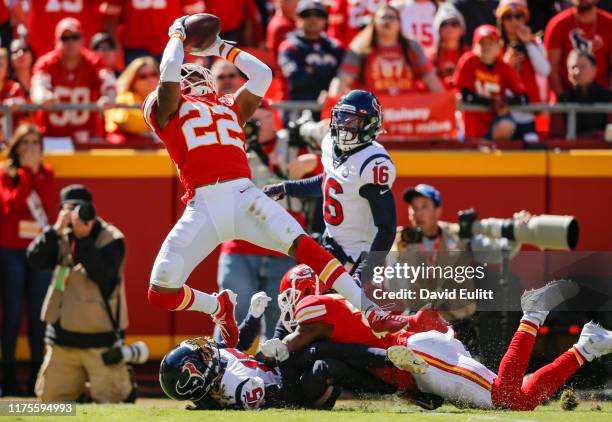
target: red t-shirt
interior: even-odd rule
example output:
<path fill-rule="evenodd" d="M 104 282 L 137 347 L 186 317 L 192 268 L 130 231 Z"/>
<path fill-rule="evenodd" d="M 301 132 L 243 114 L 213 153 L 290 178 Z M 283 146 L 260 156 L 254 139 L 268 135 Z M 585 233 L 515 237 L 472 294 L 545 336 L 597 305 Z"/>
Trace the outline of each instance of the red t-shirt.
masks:
<path fill-rule="evenodd" d="M 416 41 L 410 40 L 408 53 L 410 64 L 406 62 L 401 46 L 387 47 L 377 47 L 369 54 L 363 57 L 358 55 L 351 51 L 344 58 L 340 71 L 355 78 L 357 85 L 362 78 L 362 89 L 372 92 L 376 95 L 396 95 L 413 92 L 419 90 L 418 83 L 423 75 L 433 69 L 422 48 Z"/>
<path fill-rule="evenodd" d="M 162 55 L 168 36 L 168 29 L 174 20 L 186 14 L 200 13 L 204 11 L 204 2 L 200 0 L 104 0 L 102 9 L 107 16 L 119 17 L 122 25 L 121 40 L 123 46 L 132 49 L 143 49 L 156 56 Z"/>
<path fill-rule="evenodd" d="M 162 131 L 159 127 L 155 116 L 157 91 L 152 91 L 143 104 L 143 112 L 145 120 L 163 142 L 179 172 L 180 179 L 187 192 L 182 198 L 185 203 L 192 197 L 196 188 L 208 184 L 238 178 L 250 178 L 251 174 L 246 155 L 243 123 L 240 118 L 238 107 L 232 94 L 218 98 L 215 93 L 200 97 L 182 95 L 178 111 L 173 115 Z"/>
<path fill-rule="evenodd" d="M 72 103 L 89 103 L 96 102 L 103 95 L 109 95 L 115 91 L 115 79 L 112 71 L 104 65 L 98 55 L 86 49 L 82 49 L 82 62 L 73 70 L 67 70 L 61 62 L 59 51 L 54 50 L 44 55 L 37 60 L 33 69 L 33 84 L 40 83 L 48 86 L 59 97 L 61 102 Z M 102 129 L 100 113 L 87 111 L 67 110 L 59 112 L 39 112 L 37 116 L 38 123 L 46 136 L 71 136 L 78 141 L 87 140 L 91 135 L 102 136 Z"/>
<path fill-rule="evenodd" d="M 85 45 L 87 46 L 91 37 L 96 33 L 103 31 L 103 20 L 99 10 L 101 0 L 30 0 L 30 11 L 28 17 L 28 40 L 34 52 L 36 57 L 40 57 L 54 48 L 55 42 L 54 36 L 55 28 L 59 21 L 67 17 L 72 17 L 78 19 L 82 24 Z"/>
<path fill-rule="evenodd" d="M 576 10 L 572 7 L 561 12 L 552 18 L 545 29 L 544 44 L 547 50 L 561 49 L 561 59 L 558 70 L 566 89 L 571 86 L 568 78 L 566 61 L 569 53 L 572 49 L 579 48 L 588 50 L 595 56 L 597 63 L 597 73 L 596 80 L 603 87 L 609 87 L 608 75 L 612 48 L 612 15 L 598 8 L 596 22 L 589 24 L 579 24 L 576 18 Z"/>
<path fill-rule="evenodd" d="M 435 68 L 439 77 L 443 83 L 446 89 L 454 89 L 453 75 L 460 58 L 466 51 L 467 47 L 456 50 L 449 50 L 441 48 L 439 49 L 434 46 L 434 47 L 427 49 L 427 57 Z"/>
<path fill-rule="evenodd" d="M 268 24 L 266 32 L 266 48 L 273 53 L 275 63 L 278 59 L 278 53 L 280 44 L 285 40 L 287 34 L 291 32 L 295 29 L 295 22 L 285 16 L 280 9 L 279 11 L 278 9 Z"/>
<path fill-rule="evenodd" d="M 219 17 L 221 21 L 221 32 L 226 32 L 238 29 L 242 26 L 244 22 L 253 10 L 257 10 L 252 0 L 206 0 L 206 13 L 210 13 Z"/>
<path fill-rule="evenodd" d="M 336 294 L 326 294 L 324 295 L 314 295 L 306 296 L 298 302 L 295 311 L 296 320 L 300 324 L 305 323 L 318 322 L 333 326 L 332 331 L 327 340 L 337 343 L 344 343 L 357 344 L 386 349 L 394 345 L 406 345 L 406 339 L 411 334 L 403 330 L 394 334 L 387 334 L 379 339 L 364 321 L 362 313 L 343 297 Z M 369 370 L 378 378 L 403 390 L 410 390 L 417 387 L 411 373 L 394 368 L 376 368 Z"/>
<path fill-rule="evenodd" d="M 515 69 L 502 61 L 499 57 L 492 67 L 486 66 L 471 50 L 462 56 L 455 71 L 454 80 L 455 85 L 458 90 L 467 89 L 482 97 L 490 99 L 495 96 L 505 96 L 506 90 L 510 90 L 515 94 L 525 93 L 524 87 Z M 493 112 L 463 112 L 463 116 L 466 137 L 485 137 L 495 116 Z"/>
<path fill-rule="evenodd" d="M 3 23 L 10 19 L 10 12 L 7 6 L 5 1 L 0 1 L 0 23 Z"/>
<path fill-rule="evenodd" d="M 342 45 L 348 46 L 353 39 L 368 22 L 370 18 L 380 6 L 389 3 L 389 0 L 337 0 L 332 3 L 329 14 L 328 27 L 328 33 L 331 37 L 340 41 Z"/>
<path fill-rule="evenodd" d="M 0 248 L 26 249 L 29 244 L 43 229 L 32 214 L 28 205 L 28 198 L 32 197 L 29 202 L 42 205 L 48 224 L 52 224 L 54 217 L 56 198 L 53 171 L 51 167 L 44 164 L 37 173 L 33 174 L 30 169 L 21 167 L 16 171 L 20 181 L 15 185 L 14 179 L 9 176 L 5 168 L 0 168 Z"/>

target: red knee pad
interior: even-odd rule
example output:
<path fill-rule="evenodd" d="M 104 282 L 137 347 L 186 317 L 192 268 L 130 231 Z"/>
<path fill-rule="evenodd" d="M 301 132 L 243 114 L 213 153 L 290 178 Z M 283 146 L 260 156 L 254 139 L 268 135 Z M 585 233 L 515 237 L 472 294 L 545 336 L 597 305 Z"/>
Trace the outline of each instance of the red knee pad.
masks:
<path fill-rule="evenodd" d="M 156 291 L 149 287 L 147 295 L 150 304 L 161 309 L 173 311 L 183 309 L 188 306 L 180 306 L 183 304 L 185 297 L 185 288 L 183 288 L 179 291 L 175 293 L 160 293 Z M 193 295 L 190 295 L 192 301 L 193 299 Z"/>

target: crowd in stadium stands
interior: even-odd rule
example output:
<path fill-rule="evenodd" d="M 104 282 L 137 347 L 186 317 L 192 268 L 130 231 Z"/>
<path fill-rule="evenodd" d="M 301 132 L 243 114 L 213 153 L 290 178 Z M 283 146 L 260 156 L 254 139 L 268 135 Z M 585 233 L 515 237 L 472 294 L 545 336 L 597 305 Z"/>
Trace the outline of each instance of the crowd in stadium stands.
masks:
<path fill-rule="evenodd" d="M 612 1 L 582 0 L 454 0 L 444 1 L 422 0 L 235 0 L 230 2 L 219 0 L 28 0 L 0 2 L 0 102 L 13 108 L 17 122 L 31 121 L 38 125 L 45 137 L 70 137 L 76 142 L 104 141 L 120 145 L 135 139 L 155 141 L 136 110 L 111 108 L 113 104 L 138 105 L 154 86 L 157 66 L 165 43 L 167 26 L 178 16 L 206 11 L 221 17 L 221 36 L 255 53 L 273 68 L 275 76 L 268 100 L 306 100 L 328 105 L 352 88 L 363 88 L 381 96 L 413 96 L 418 93 L 452 91 L 464 102 L 487 107 L 489 112 L 464 111 L 458 123 L 460 138 L 537 141 L 544 133 L 563 139 L 565 116 L 509 111 L 508 105 L 563 102 L 584 103 L 607 101 L 609 97 L 612 36 L 610 32 Z M 578 137 L 602 138 L 610 116 L 606 114 L 579 114 L 577 127 Z M 23 102 L 45 105 L 60 103 L 97 103 L 104 113 L 88 110 L 43 111 L 29 114 L 16 112 Z M 588 78 L 592 67 L 596 78 Z M 289 114 L 279 122 L 288 123 Z"/>

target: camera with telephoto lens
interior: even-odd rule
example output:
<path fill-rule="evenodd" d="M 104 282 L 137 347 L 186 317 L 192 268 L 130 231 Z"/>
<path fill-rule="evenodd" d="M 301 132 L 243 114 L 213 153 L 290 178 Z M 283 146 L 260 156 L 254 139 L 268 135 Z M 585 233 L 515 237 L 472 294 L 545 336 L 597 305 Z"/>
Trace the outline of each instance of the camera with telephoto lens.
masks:
<path fill-rule="evenodd" d="M 120 343 L 102 353 L 102 358 L 105 365 L 113 365 L 121 362 L 135 364 L 141 364 L 147 361 L 149 354 L 149 350 L 146 344 L 140 340 L 132 344 L 128 345 Z"/>
<path fill-rule="evenodd" d="M 302 136 L 301 131 L 302 126 L 314 122 L 313 114 L 311 110 L 303 110 L 299 117 L 294 120 L 290 120 L 287 125 L 289 135 L 288 144 L 293 147 L 311 149 L 318 149 L 318 144 L 314 140 L 307 137 Z"/>
<path fill-rule="evenodd" d="M 402 241 L 408 244 L 416 244 L 421 243 L 423 238 L 423 234 L 421 229 L 417 227 L 406 227 L 402 229 L 400 236 Z"/>
<path fill-rule="evenodd" d="M 95 219 L 96 215 L 95 209 L 93 205 L 88 203 L 84 203 L 77 206 L 75 210 L 80 220 L 82 220 L 85 224 Z"/>
<path fill-rule="evenodd" d="M 528 222 L 512 219 L 488 218 L 479 220 L 477 212 L 473 209 L 458 212 L 459 234 L 460 238 L 467 239 L 471 238 L 475 235 L 483 235 L 492 239 L 505 238 L 509 240 L 533 245 L 541 249 L 574 250 L 577 245 L 579 236 L 579 227 L 576 218 L 572 216 L 548 215 L 542 215 L 532 216 Z"/>

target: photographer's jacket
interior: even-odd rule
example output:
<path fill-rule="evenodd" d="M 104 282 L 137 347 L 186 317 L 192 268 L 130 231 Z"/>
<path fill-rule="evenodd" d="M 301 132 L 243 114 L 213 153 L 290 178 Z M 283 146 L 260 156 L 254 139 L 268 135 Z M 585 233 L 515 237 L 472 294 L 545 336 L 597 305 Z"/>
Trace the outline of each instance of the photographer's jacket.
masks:
<path fill-rule="evenodd" d="M 52 229 L 47 230 L 31 243 L 28 249 L 28 259 L 33 268 L 38 270 L 55 269 L 54 276 L 43 305 L 42 317 L 47 323 L 46 343 L 78 348 L 109 347 L 117 340 L 114 329 L 104 301 L 105 297 L 122 336 L 128 324 L 124 281 L 125 244 L 123 234 L 116 228 L 98 218 L 89 236 L 81 239 L 76 239 L 69 228 L 61 237 Z M 67 267 L 66 278 L 61 277 L 62 266 Z"/>

